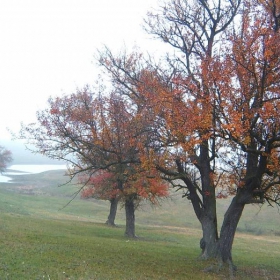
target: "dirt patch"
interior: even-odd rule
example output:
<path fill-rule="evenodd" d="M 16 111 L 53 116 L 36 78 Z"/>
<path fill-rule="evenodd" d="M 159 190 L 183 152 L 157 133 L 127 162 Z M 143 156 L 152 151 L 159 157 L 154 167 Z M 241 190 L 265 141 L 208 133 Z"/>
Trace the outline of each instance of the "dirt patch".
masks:
<path fill-rule="evenodd" d="M 236 237 L 246 239 L 251 239 L 263 241 L 278 243 L 280 243 L 280 237 L 267 236 L 267 235 L 260 236 L 258 235 L 259 236 L 244 234 L 236 233 Z"/>
<path fill-rule="evenodd" d="M 35 187 L 31 185 L 27 185 L 25 186 L 19 186 L 15 188 L 19 193 L 24 194 L 31 195 L 35 195 Z"/>

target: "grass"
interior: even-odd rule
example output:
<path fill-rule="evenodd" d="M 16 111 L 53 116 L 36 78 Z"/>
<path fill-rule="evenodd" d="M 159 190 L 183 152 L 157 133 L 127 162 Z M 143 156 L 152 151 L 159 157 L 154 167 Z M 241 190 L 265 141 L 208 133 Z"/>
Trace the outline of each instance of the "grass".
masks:
<path fill-rule="evenodd" d="M 187 201 L 180 199 L 175 194 L 172 200 L 162 201 L 162 208 L 153 208 L 144 204 L 136 214 L 137 224 L 136 231 L 140 238 L 136 240 L 124 238 L 124 209 L 119 209 L 117 219 L 118 228 L 111 228 L 104 225 L 108 212 L 109 203 L 100 201 L 75 199 L 68 207 L 63 208 L 77 189 L 74 184 L 59 188 L 56 186 L 66 180 L 61 171 L 30 175 L 21 175 L 17 184 L 0 184 L 0 279 L 141 279 L 227 279 L 228 273 L 227 268 L 218 273 L 207 273 L 202 270 L 212 263 L 198 261 L 199 250 L 198 245 L 201 234 L 198 224 Z M 271 214 L 269 219 L 259 216 L 261 212 L 255 216 L 259 209 L 249 208 L 242 221 L 234 243 L 233 256 L 235 262 L 238 267 L 237 279 L 280 279 L 280 237 L 271 230 L 279 231 L 279 214 L 264 208 L 264 212 Z M 259 226 L 258 219 L 268 227 L 268 231 L 263 230 L 262 234 L 246 232 L 246 225 Z M 219 201 L 219 210 L 223 208 L 228 201 Z"/>
<path fill-rule="evenodd" d="M 183 279 L 185 274 L 182 268 L 185 264 L 185 253 L 182 247 L 175 243 L 165 241 L 141 240 L 128 240 L 123 238 L 123 228 L 109 229 L 103 225 L 84 222 L 32 219 L 28 219 L 17 216 L 6 216 L 6 220 L 9 224 L 1 238 L 5 238 L 1 246 L 5 246 L 5 254 L 1 255 L 2 272 L 1 277 L 11 279 L 43 279 L 43 276 L 53 279 L 158 279 L 177 279 Z M 24 221 L 23 227 L 15 233 L 15 228 Z M 165 273 L 168 277 L 164 278 Z"/>

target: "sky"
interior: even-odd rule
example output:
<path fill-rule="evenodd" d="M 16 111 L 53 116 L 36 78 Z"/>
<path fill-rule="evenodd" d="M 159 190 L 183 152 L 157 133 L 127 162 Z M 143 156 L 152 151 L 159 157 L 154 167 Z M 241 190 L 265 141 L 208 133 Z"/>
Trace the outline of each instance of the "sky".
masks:
<path fill-rule="evenodd" d="M 119 51 L 124 48 L 131 48 L 135 45 L 139 45 L 142 51 L 156 52 L 157 44 L 143 29 L 143 19 L 148 11 L 159 6 L 157 0 L 40 0 L 0 0 L 0 139 L 12 139 L 6 128 L 18 133 L 21 121 L 26 124 L 36 121 L 36 111 L 46 108 L 48 98 L 74 92 L 77 87 L 82 87 L 86 84 L 93 84 L 97 78 L 98 69 L 94 60 L 97 49 L 101 49 L 105 44 L 113 51 Z"/>

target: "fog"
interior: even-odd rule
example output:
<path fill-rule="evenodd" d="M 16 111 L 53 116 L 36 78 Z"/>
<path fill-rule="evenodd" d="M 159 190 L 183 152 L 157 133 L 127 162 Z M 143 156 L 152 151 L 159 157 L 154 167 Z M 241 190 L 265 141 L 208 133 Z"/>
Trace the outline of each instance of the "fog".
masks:
<path fill-rule="evenodd" d="M 71 94 L 78 87 L 82 87 L 86 84 L 93 84 L 97 78 L 98 71 L 94 57 L 97 49 L 101 49 L 105 45 L 117 52 L 121 49 L 126 47 L 130 49 L 135 45 L 139 45 L 143 51 L 158 53 L 156 42 L 142 29 L 143 19 L 149 9 L 157 6 L 157 0 L 107 0 L 103 1 L 83 0 L 26 0 L 22 1 L 14 0 L 1 0 L 0 5 L 0 36 L 1 40 L 0 51 L 0 94 L 1 98 L 0 107 L 0 139 L 10 139 L 11 137 L 6 128 L 10 128 L 13 132 L 18 132 L 21 122 L 27 124 L 34 121 L 36 116 L 36 111 L 45 108 L 49 96 L 60 96 L 65 93 Z"/>
<path fill-rule="evenodd" d="M 37 164 L 35 165 L 42 164 L 64 164 L 64 162 L 48 158 L 48 157 L 33 153 L 29 150 L 27 148 L 24 143 L 26 143 L 24 141 L 16 140 L 17 141 L 5 140 L 0 140 L 0 145 L 11 151 L 13 160 L 10 165 L 18 164 L 22 165 L 31 164 Z"/>

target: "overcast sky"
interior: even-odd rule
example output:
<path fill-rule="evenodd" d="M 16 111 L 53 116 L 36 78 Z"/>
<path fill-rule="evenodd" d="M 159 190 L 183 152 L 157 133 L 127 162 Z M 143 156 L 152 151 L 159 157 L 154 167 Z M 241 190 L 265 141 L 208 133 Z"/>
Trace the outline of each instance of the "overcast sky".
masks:
<path fill-rule="evenodd" d="M 73 92 L 78 87 L 95 82 L 97 73 L 93 58 L 97 48 L 101 48 L 104 44 L 113 50 L 119 50 L 126 45 L 129 49 L 134 45 L 139 45 L 142 50 L 155 51 L 155 42 L 145 32 L 142 27 L 143 18 L 151 7 L 157 7 L 158 0 L 40 0 L 0 0 L 0 132 L 0 139 L 7 139 L 11 138 L 5 127 L 7 127 L 16 132 L 20 129 L 20 122 L 27 124 L 35 120 L 35 114 L 37 110 L 45 108 L 48 97 L 60 95 Z"/>

